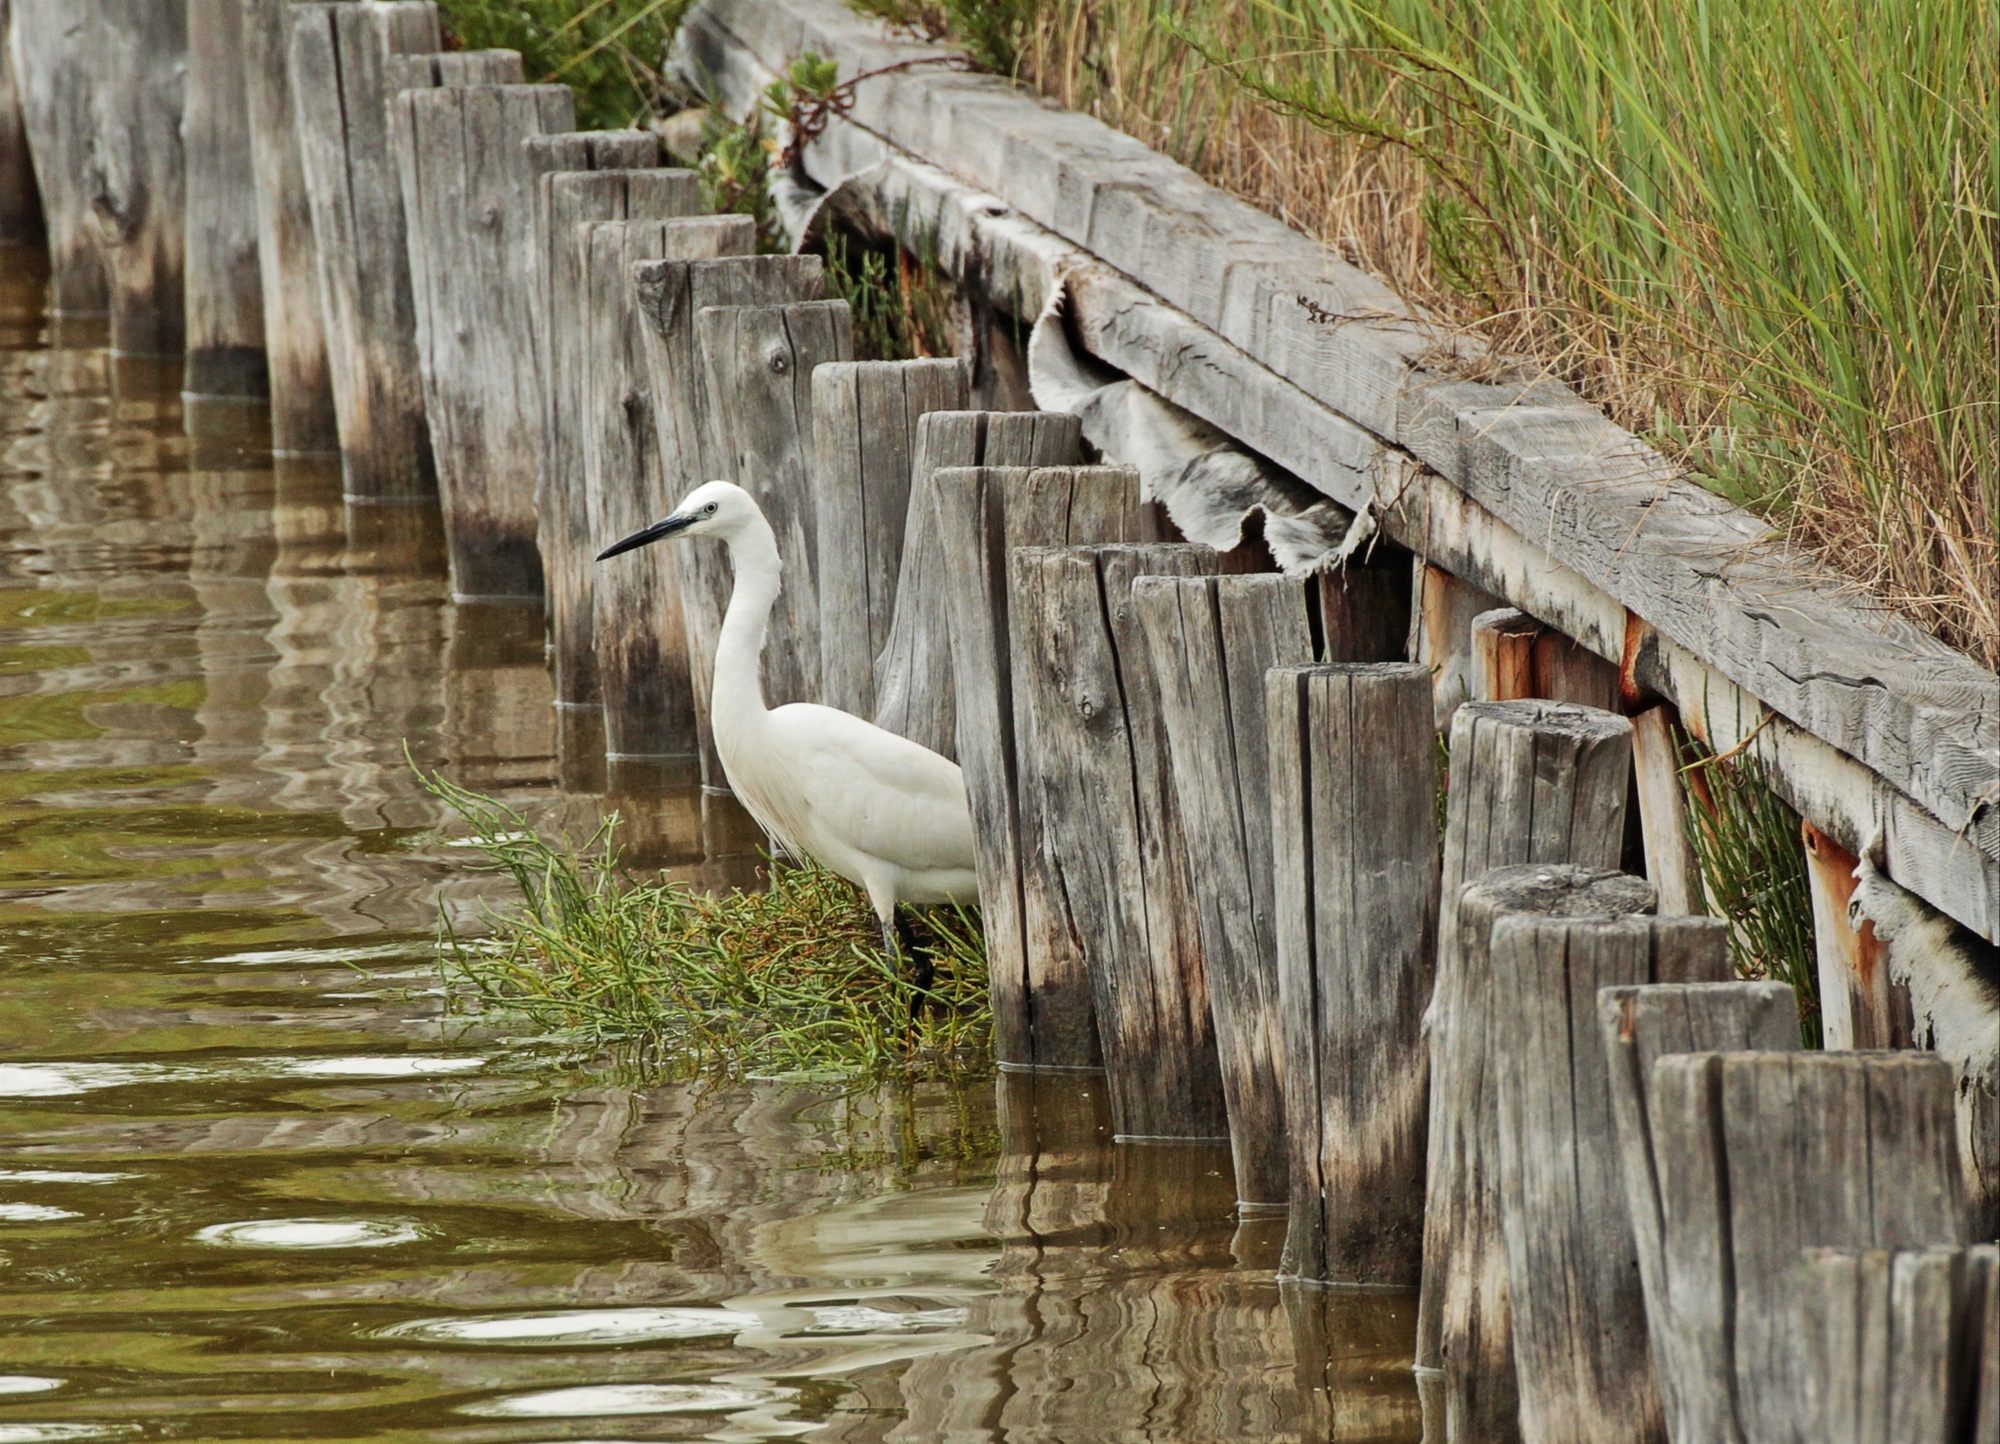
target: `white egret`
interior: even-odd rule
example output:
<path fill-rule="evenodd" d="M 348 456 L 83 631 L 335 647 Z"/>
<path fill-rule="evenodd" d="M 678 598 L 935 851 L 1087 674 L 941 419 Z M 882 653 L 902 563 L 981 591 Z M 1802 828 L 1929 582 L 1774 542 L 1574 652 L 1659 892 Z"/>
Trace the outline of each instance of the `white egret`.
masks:
<path fill-rule="evenodd" d="M 781 560 L 773 531 L 754 499 L 736 484 L 712 480 L 691 492 L 668 517 L 619 541 L 599 553 L 598 561 L 675 536 L 717 536 L 728 544 L 735 580 L 716 649 L 710 710 L 714 739 L 731 788 L 754 818 L 787 853 L 825 866 L 864 889 L 881 923 L 885 952 L 897 954 L 897 904 L 977 903 L 972 824 L 960 767 L 925 747 L 837 709 L 806 702 L 766 707 L 760 665 L 770 612 L 781 590 Z"/>

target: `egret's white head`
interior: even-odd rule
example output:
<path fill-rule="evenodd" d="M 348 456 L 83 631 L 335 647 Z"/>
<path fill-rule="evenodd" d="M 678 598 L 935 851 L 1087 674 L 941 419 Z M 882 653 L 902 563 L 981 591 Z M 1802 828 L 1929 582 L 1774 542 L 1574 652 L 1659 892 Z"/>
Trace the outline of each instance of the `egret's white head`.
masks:
<path fill-rule="evenodd" d="M 599 562 L 656 541 L 678 536 L 714 535 L 729 538 L 761 514 L 755 502 L 746 491 L 733 483 L 718 480 L 705 483 L 688 494 L 668 517 L 618 541 L 598 555 Z"/>

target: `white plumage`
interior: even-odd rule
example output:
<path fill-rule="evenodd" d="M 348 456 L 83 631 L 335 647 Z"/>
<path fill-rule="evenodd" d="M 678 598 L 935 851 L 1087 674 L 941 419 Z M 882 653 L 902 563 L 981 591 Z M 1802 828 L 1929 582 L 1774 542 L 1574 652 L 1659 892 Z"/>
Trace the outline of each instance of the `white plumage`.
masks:
<path fill-rule="evenodd" d="M 885 946 L 893 951 L 894 909 L 898 903 L 977 903 L 972 826 L 961 769 L 929 749 L 835 708 L 801 702 L 768 709 L 761 688 L 761 655 L 771 610 L 780 591 L 781 563 L 773 531 L 752 496 L 733 484 L 715 480 L 693 490 L 668 518 L 605 549 L 599 560 L 672 536 L 716 535 L 728 544 L 734 573 L 734 586 L 718 641 L 710 703 L 714 737 L 731 789 L 784 851 L 817 862 L 864 888 L 883 926 Z"/>

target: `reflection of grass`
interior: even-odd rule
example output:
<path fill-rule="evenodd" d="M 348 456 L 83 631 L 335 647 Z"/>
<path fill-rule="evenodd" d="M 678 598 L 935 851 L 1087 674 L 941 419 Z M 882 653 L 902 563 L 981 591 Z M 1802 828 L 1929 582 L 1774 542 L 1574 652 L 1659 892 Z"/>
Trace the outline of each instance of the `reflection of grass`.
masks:
<path fill-rule="evenodd" d="M 40 589 L 0 589 L 0 629 L 67 625 L 111 619 L 161 615 L 189 611 L 193 605 L 191 598 L 169 597 L 106 599 L 93 592 Z"/>
<path fill-rule="evenodd" d="M 440 942 L 446 981 L 482 1006 L 524 1015 L 541 1027 L 573 1031 L 591 1040 L 637 1042 L 648 1057 L 676 1067 L 741 1073 L 950 1074 L 985 1057 L 990 1021 L 984 952 L 976 922 L 941 909 L 928 916 L 934 973 L 926 985 L 901 974 L 880 951 L 874 916 L 856 888 L 820 868 L 775 867 L 770 891 L 705 895 L 671 882 L 642 883 L 620 867 L 611 820 L 583 846 L 543 841 L 513 809 L 432 775 L 423 784 L 470 823 L 486 869 L 510 875 L 521 894 L 517 907 L 490 915 L 492 937 L 465 940 L 446 924 Z"/>
<path fill-rule="evenodd" d="M 29 742 L 88 739 L 103 736 L 103 728 L 86 718 L 86 709 L 100 705 L 134 705 L 164 707 L 194 713 L 206 699 L 206 681 L 196 678 L 108 692 L 78 692 L 34 694 L 0 700 L 0 747 Z"/>

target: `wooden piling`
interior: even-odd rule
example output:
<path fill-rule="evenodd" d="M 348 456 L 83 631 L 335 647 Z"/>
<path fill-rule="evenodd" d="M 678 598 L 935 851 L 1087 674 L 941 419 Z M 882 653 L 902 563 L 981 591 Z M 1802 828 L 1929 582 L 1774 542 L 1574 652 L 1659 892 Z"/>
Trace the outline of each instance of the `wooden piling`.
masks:
<path fill-rule="evenodd" d="M 1618 669 L 1565 635 L 1514 608 L 1494 608 L 1474 617 L 1470 631 L 1474 700 L 1504 701 L 1534 698 L 1577 703 L 1609 711 L 1619 709 Z"/>
<path fill-rule="evenodd" d="M 1403 548 L 1379 539 L 1339 568 L 1321 573 L 1317 590 L 1320 615 L 1320 660 L 1328 663 L 1371 664 L 1408 660 L 1414 595 L 1412 554 Z"/>
<path fill-rule="evenodd" d="M 1216 578 L 1141 577 L 1133 583 L 1132 604 L 1148 643 L 1150 668 L 1160 691 L 1173 785 L 1187 847 L 1200 860 L 1201 882 L 1194 895 L 1222 1074 L 1239 1202 L 1283 1208 L 1290 1202 L 1283 1071 L 1284 1045 L 1272 894 L 1272 801 L 1265 720 L 1265 671 L 1314 660 L 1311 614 L 1316 587 L 1280 575 Z"/>
<path fill-rule="evenodd" d="M 182 392 L 190 434 L 201 430 L 200 402 L 213 398 L 236 403 L 268 397 L 256 189 L 251 159 L 242 0 L 187 0 L 188 59 L 184 132 L 187 173 L 185 326 L 188 340 Z"/>
<path fill-rule="evenodd" d="M 956 359 L 831 363 L 817 367 L 812 378 L 813 420 L 811 480 L 816 522 L 822 701 L 864 718 L 876 714 L 874 661 L 889 639 L 910 508 L 917 429 L 923 414 L 965 409 L 968 382 L 964 364 Z"/>
<path fill-rule="evenodd" d="M 1790 986 L 1766 981 L 1605 987 L 1597 993 L 1598 1032 L 1607 1068 L 1608 1097 L 1616 1135 L 1625 1207 L 1634 1243 L 1656 1377 L 1659 1382 L 1668 1437 L 1676 1444 L 1737 1439 L 1727 1388 L 1712 1385 L 1727 1378 L 1731 1365 L 1726 1334 L 1684 1311 L 1668 1291 L 1664 1246 L 1664 1202 L 1653 1150 L 1651 1093 L 1654 1063 L 1667 1054 L 1728 1050 L 1782 1051 L 1799 1047 L 1797 1002 Z"/>
<path fill-rule="evenodd" d="M 86 173 L 92 136 L 90 26 L 79 24 L 74 0 L 11 0 L 9 49 L 18 85 L 25 138 L 44 212 L 51 263 L 50 309 L 56 317 L 101 314 L 108 308 L 109 277 L 91 221 Z"/>
<path fill-rule="evenodd" d="M 1662 916 L 1701 915 L 1707 911 L 1698 861 L 1689 839 L 1686 799 L 1679 775 L 1678 720 L 1674 707 L 1663 703 L 1632 716 L 1635 790 L 1639 810 L 1647 874 L 1659 893 L 1659 911 Z"/>
<path fill-rule="evenodd" d="M 1285 1128 L 1289 1141 L 1290 1215 L 1282 1273 L 1320 1282 L 1413 1287 L 1418 1281 L 1422 1253 L 1428 1057 L 1420 1030 L 1435 967 L 1438 898 L 1433 691 L 1428 670 L 1414 664 L 1273 667 L 1265 681 L 1273 889 L 1270 902 L 1282 1028 Z"/>
<path fill-rule="evenodd" d="M 1478 889 L 1500 896 L 1503 908 L 1489 939 L 1493 997 L 1488 1045 L 1497 1061 L 1498 1176 L 1522 1436 L 1551 1444 L 1652 1444 L 1665 1438 L 1660 1391 L 1649 1347 L 1644 1295 L 1621 1176 L 1606 1061 L 1597 1015 L 1600 988 L 1723 982 L 1731 976 L 1725 924 L 1711 918 L 1578 916 L 1602 888 L 1631 890 L 1629 877 L 1531 865 L 1487 872 Z M 1551 879 L 1567 873 L 1582 880 L 1574 895 L 1555 897 Z"/>
<path fill-rule="evenodd" d="M 934 412 L 918 421 L 894 617 L 874 661 L 874 722 L 950 758 L 958 759 L 952 648 L 945 596 L 947 562 L 938 531 L 935 477 L 940 469 L 952 467 L 1054 467 L 1074 465 L 1080 458 L 1080 423 L 1076 417 L 1050 412 Z M 1153 539 L 1155 531 L 1141 536 L 1120 531 L 1115 535 L 1077 535 L 1076 542 Z M 999 558 L 998 586 L 1005 590 L 1005 555 Z"/>
<path fill-rule="evenodd" d="M 42 245 L 47 239 L 40 194 L 35 178 L 23 102 L 23 87 L 11 37 L 11 0 L 0 0 L 0 245 Z"/>
<path fill-rule="evenodd" d="M 1053 864 L 1051 912 L 1069 921 L 1089 969 L 1113 1110 L 1120 1136 L 1139 1140 L 1228 1138 L 1222 1083 L 1194 901 L 1194 882 L 1183 839 L 1159 697 L 1130 599 L 1138 575 L 1214 575 L 1221 555 L 1203 546 L 1157 544 L 1013 549 L 1010 572 L 1016 686 L 1026 686 L 1033 774 Z"/>
<path fill-rule="evenodd" d="M 1729 1411 L 1706 1438 L 1750 1444 L 1808 1444 L 1800 1254 L 1806 1248 L 1901 1248 L 1965 1242 L 1963 1186 L 1955 1147 L 1950 1066 L 1934 1055 L 1916 1052 L 1812 1053 L 1786 1051 L 1670 1054 L 1653 1065 L 1648 1120 L 1662 1208 L 1664 1275 L 1679 1327 L 1712 1345 L 1688 1364 L 1727 1365 L 1716 1372 L 1684 1373 L 1670 1386 L 1682 1399 L 1713 1398 Z"/>
<path fill-rule="evenodd" d="M 1837 1050 L 1911 1047 L 1915 1022 L 1908 986 L 1890 977 L 1888 945 L 1876 935 L 1873 923 L 1864 920 L 1858 930 L 1849 916 L 1849 903 L 1856 890 L 1859 858 L 1822 830 L 1802 820 L 1801 833 L 1814 926 L 1814 939 L 1824 1047 Z"/>
<path fill-rule="evenodd" d="M 1477 700 L 1471 627 L 1475 617 L 1502 606 L 1501 600 L 1439 567 L 1417 560 L 1414 564 L 1415 614 L 1411 659 L 1427 666 L 1433 677 L 1436 731 L 1446 732 L 1458 707 L 1465 701 Z"/>
<path fill-rule="evenodd" d="M 753 494 L 775 532 L 784 578 L 764 650 L 764 684 L 768 704 L 819 700 L 821 693 L 818 640 L 817 548 L 809 469 L 812 417 L 811 373 L 818 364 L 852 359 L 852 319 L 845 301 L 812 301 L 779 306 L 738 306 L 705 308 L 696 319 L 710 439 L 706 449 L 726 468 L 721 475 Z"/>
<path fill-rule="evenodd" d="M 434 53 L 441 45 L 436 9 L 428 0 L 345 0 L 291 5 L 288 65 L 297 141 L 313 227 L 320 301 L 346 494 L 359 502 L 423 500 L 436 493 L 435 471 L 424 405 L 400 180 L 389 137 L 385 83 L 390 56 Z"/>
<path fill-rule="evenodd" d="M 1462 939 L 1478 932 L 1460 927 L 1460 890 L 1492 867 L 1536 861 L 1612 869 L 1620 860 L 1630 764 L 1630 726 L 1624 719 L 1574 703 L 1466 702 L 1453 714 L 1440 900 L 1438 964 L 1429 1015 L 1431 1093 L 1427 1143 L 1426 1210 L 1417 1361 L 1428 1414 L 1442 1437 L 1502 1441 L 1518 1437 L 1494 1166 L 1493 1063 L 1485 1044 L 1491 997 L 1488 977 L 1462 959 Z"/>
<path fill-rule="evenodd" d="M 257 244 L 273 453 L 282 456 L 334 453 L 339 441 L 320 300 L 319 264 L 296 127 L 289 68 L 289 0 L 241 0 L 244 90 L 257 221 Z"/>
<path fill-rule="evenodd" d="M 115 355 L 160 358 L 180 356 L 185 344 L 184 284 L 186 171 L 181 131 L 187 51 L 186 6 L 150 0 L 95 0 L 84 11 L 96 60 L 91 101 L 92 135 L 85 173 L 89 210 L 108 271 L 110 344 Z"/>
<path fill-rule="evenodd" d="M 456 598 L 537 599 L 543 592 L 534 491 L 541 450 L 542 386 L 533 346 L 533 176 L 520 141 L 529 134 L 568 130 L 573 123 L 574 97 L 566 85 L 469 84 L 404 90 L 392 100 L 392 131 L 398 159 L 428 422 Z"/>
<path fill-rule="evenodd" d="M 589 568 L 596 551 L 670 513 L 677 498 L 666 487 L 630 272 L 645 260 L 710 258 L 755 251 L 755 222 L 739 215 L 677 219 L 630 219 L 578 223 L 572 231 L 583 281 L 579 318 L 565 323 L 581 332 L 581 412 L 572 423 L 584 434 L 584 498 L 592 540 L 576 564 Z M 621 762 L 647 757 L 666 763 L 689 784 L 699 783 L 699 737 L 675 546 L 654 546 L 603 563 L 592 592 L 594 650 L 602 688 L 606 756 Z"/>
<path fill-rule="evenodd" d="M 708 397 L 697 347 L 696 317 L 710 307 L 777 304 L 814 300 L 825 294 L 824 264 L 815 256 L 767 256 L 708 261 L 652 261 L 632 268 L 641 315 L 660 448 L 663 484 L 676 499 L 703 481 L 734 476 L 733 464 L 709 451 Z M 731 582 L 723 545 L 710 538 L 684 541 L 675 565 L 682 590 L 682 613 L 689 646 L 705 787 L 727 789 L 708 720 L 716 641 Z"/>
<path fill-rule="evenodd" d="M 965 719 L 957 749 L 973 818 L 983 926 L 989 958 L 996 1058 L 1003 1069 L 1094 1069 L 1102 1065 L 1091 982 L 1078 940 L 1059 909 L 1059 888 L 1046 834 L 1025 682 L 1016 682 L 1020 642 L 1011 621 L 1007 566 L 1011 547 L 1156 540 L 1161 529 L 1157 506 L 1142 501 L 1138 472 L 1130 467 L 934 468 L 926 478 L 935 513 L 926 531 L 935 571 L 913 571 L 946 603 L 956 718 Z M 1030 414 L 934 413 L 919 424 L 920 455 L 1017 455 L 1075 445 L 1074 419 Z M 903 590 L 899 618 L 912 611 L 917 595 Z M 908 636 L 928 636 L 928 627 L 911 626 Z"/>

